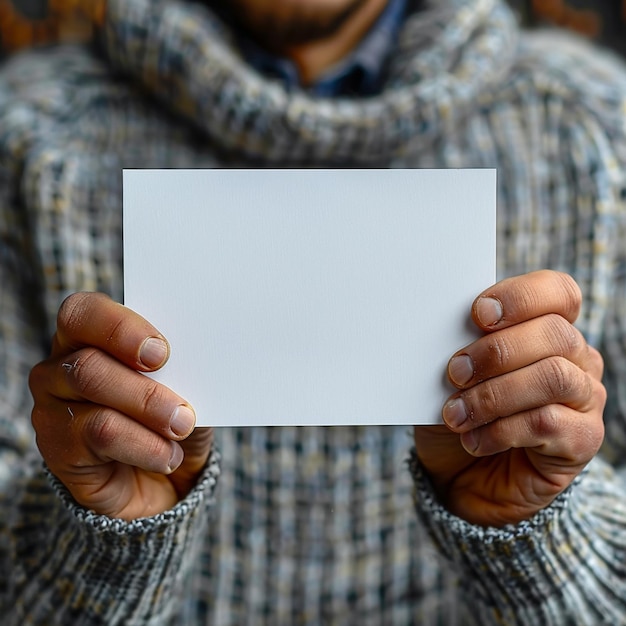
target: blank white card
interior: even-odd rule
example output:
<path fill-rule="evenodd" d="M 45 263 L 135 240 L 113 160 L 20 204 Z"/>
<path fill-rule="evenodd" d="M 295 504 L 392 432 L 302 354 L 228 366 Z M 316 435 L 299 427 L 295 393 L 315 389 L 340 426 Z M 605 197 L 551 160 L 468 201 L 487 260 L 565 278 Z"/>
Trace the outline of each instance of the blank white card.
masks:
<path fill-rule="evenodd" d="M 439 423 L 442 404 L 453 390 L 445 378 L 449 356 L 476 337 L 469 320 L 472 300 L 495 281 L 496 173 L 490 170 L 129 170 L 124 172 L 124 232 L 125 304 L 147 318 L 166 336 L 171 346 L 171 360 L 154 376 L 194 405 L 199 425 L 223 426 L 286 425 L 428 424 Z"/>

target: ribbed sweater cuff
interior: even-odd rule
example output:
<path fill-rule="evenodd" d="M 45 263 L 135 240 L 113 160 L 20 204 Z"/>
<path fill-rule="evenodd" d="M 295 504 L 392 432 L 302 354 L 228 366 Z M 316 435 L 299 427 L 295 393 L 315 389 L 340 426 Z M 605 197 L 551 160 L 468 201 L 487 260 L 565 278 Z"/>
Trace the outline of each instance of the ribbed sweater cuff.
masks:
<path fill-rule="evenodd" d="M 218 451 L 213 451 L 195 486 L 186 497 L 169 510 L 154 516 L 127 521 L 97 514 L 77 504 L 65 486 L 51 473 L 45 469 L 52 487 L 71 514 L 80 522 L 96 532 L 124 536 L 143 535 L 164 530 L 172 525 L 193 518 L 200 508 L 204 505 L 211 505 L 219 473 L 219 455 Z"/>
<path fill-rule="evenodd" d="M 409 466 L 415 482 L 415 502 L 418 515 L 441 552 L 458 570 L 462 589 L 472 607 L 473 618 L 479 623 L 534 624 L 620 624 L 626 609 L 626 515 L 623 492 L 611 467 L 598 459 L 563 493 L 548 507 L 540 511 L 532 519 L 502 528 L 487 528 L 473 525 L 451 514 L 438 502 L 429 479 L 413 451 Z"/>
<path fill-rule="evenodd" d="M 164 624 L 177 610 L 183 594 L 183 584 L 199 551 L 199 543 L 205 535 L 219 472 L 219 454 L 213 452 L 197 484 L 187 497 L 170 510 L 152 517 L 129 521 L 107 518 L 77 505 L 63 485 L 50 474 L 32 479 L 22 502 L 21 528 L 15 548 L 15 559 L 20 565 L 12 595 L 17 599 L 13 623 L 90 625 Z"/>

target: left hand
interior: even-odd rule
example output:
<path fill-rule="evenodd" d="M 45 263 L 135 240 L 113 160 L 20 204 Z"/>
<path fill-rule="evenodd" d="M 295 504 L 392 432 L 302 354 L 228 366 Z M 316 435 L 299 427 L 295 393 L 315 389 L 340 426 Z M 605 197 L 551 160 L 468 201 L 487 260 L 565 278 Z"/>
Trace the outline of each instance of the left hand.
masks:
<path fill-rule="evenodd" d="M 415 427 L 415 440 L 418 457 L 431 478 L 441 502 L 454 514 L 477 525 L 498 527 L 527 519 L 550 504 L 575 478 L 598 451 L 604 435 L 602 416 L 607 394 L 601 382 L 603 367 L 602 357 L 572 325 L 580 312 L 581 292 L 572 278 L 564 274 L 546 270 L 504 280 L 482 293 L 473 303 L 472 319 L 486 334 L 454 355 L 448 365 L 448 378 L 459 391 L 449 398 L 443 409 L 444 426 Z"/>
<path fill-rule="evenodd" d="M 71 294 L 60 307 L 50 357 L 32 368 L 29 382 L 34 401 L 32 421 L 41 454 L 51 472 L 63 483 L 77 503 L 101 515 L 127 520 L 156 515 L 169 509 L 185 497 L 196 484 L 212 448 L 213 431 L 209 428 L 194 429 L 195 414 L 189 404 L 171 389 L 141 374 L 158 370 L 165 364 L 169 355 L 169 344 L 156 328 L 135 312 L 98 293 Z"/>

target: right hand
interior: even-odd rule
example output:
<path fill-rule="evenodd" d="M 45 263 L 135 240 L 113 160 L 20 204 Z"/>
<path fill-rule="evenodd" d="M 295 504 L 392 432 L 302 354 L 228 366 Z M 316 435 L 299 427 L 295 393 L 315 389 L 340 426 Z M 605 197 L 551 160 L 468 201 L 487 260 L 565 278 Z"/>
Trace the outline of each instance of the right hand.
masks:
<path fill-rule="evenodd" d="M 29 382 L 34 401 L 32 419 L 39 449 L 50 470 L 67 488 L 79 504 L 100 514 L 128 520 L 155 515 L 172 507 L 190 491 L 206 462 L 212 446 L 212 428 L 195 429 L 195 414 L 185 400 L 163 385 L 139 373 L 157 370 L 164 365 L 169 355 L 169 346 L 161 334 L 139 315 L 102 294 L 81 292 L 67 298 L 60 309 L 50 357 L 33 368 Z"/>

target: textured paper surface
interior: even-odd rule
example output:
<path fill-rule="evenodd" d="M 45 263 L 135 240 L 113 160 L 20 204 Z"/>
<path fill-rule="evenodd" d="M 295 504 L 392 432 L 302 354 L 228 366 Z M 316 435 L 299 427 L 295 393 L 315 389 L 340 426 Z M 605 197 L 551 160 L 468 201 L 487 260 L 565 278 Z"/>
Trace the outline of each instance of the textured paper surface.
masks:
<path fill-rule="evenodd" d="M 441 406 L 452 390 L 444 377 L 450 354 L 476 338 L 468 317 L 473 298 L 495 281 L 496 172 L 490 170 L 129 170 L 124 172 L 125 304 L 146 317 L 168 338 L 172 349 L 170 361 L 155 377 L 192 403 L 200 425 L 309 425 L 424 424 L 440 422 Z"/>

